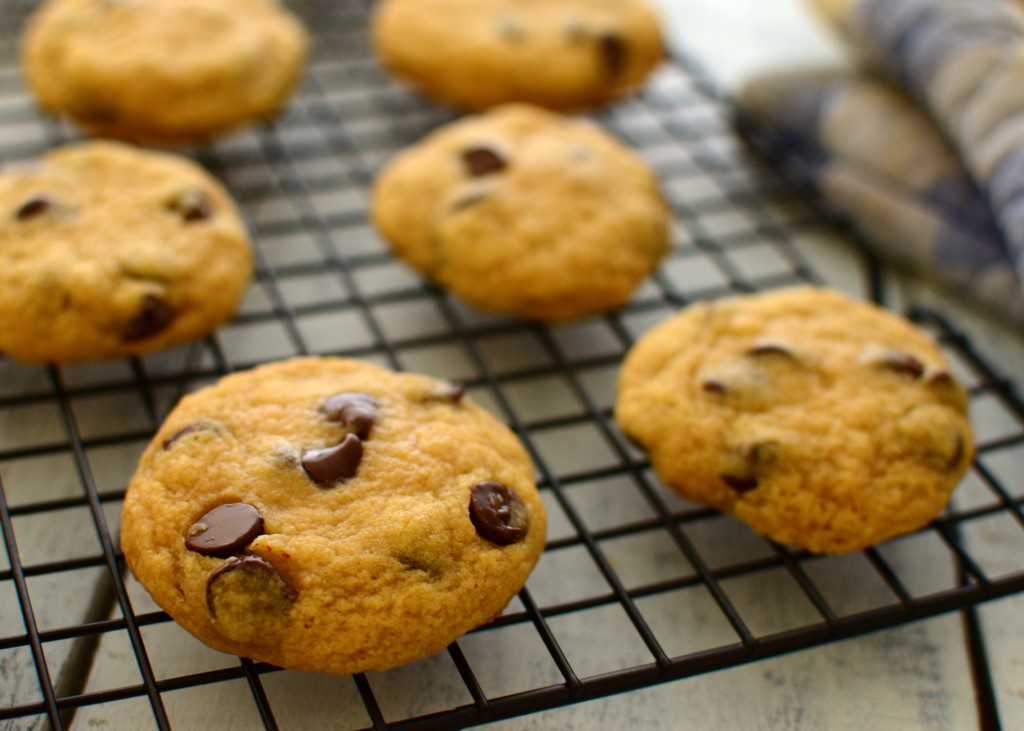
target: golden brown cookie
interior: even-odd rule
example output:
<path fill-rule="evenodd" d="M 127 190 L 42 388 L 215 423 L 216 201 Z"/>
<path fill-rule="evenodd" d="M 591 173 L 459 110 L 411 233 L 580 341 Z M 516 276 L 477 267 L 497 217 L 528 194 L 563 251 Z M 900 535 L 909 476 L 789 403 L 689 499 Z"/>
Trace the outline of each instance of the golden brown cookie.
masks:
<path fill-rule="evenodd" d="M 394 667 L 441 650 L 459 636 L 497 616 L 523 584 L 545 545 L 545 514 L 526 451 L 508 429 L 464 396 L 460 387 L 423 376 L 394 373 L 368 364 L 342 358 L 298 358 L 235 374 L 184 398 L 168 417 L 143 455 L 125 497 L 120 540 L 130 569 L 163 608 L 185 628 L 211 647 L 290 668 L 343 674 Z"/>
<path fill-rule="evenodd" d="M 301 22 L 275 0 L 47 0 L 29 20 L 22 40 L 22 59 L 27 81 L 41 106 L 56 113 L 66 114 L 89 133 L 135 141 L 167 143 L 195 143 L 245 124 L 274 115 L 287 100 L 300 80 L 307 53 L 308 37 Z"/>
<path fill-rule="evenodd" d="M 37 161 L 9 167 L 0 176 L 0 351 L 23 361 L 60 363 L 143 354 L 198 338 L 233 316 L 252 274 L 252 256 L 248 234 L 232 200 L 222 186 L 202 168 L 182 156 L 144 151 L 116 142 L 89 142 L 55 149 Z"/>
<path fill-rule="evenodd" d="M 661 480 L 688 499 L 734 514 L 755 530 L 779 542 L 827 553 L 853 551 L 923 526 L 941 510 L 969 464 L 974 447 L 966 412 L 966 394 L 930 338 L 903 318 L 831 290 L 799 287 L 695 304 L 646 333 L 629 352 L 621 370 L 615 415 L 624 432 L 646 449 Z"/>
<path fill-rule="evenodd" d="M 372 196 L 373 220 L 397 255 L 429 278 L 481 309 L 544 321 L 567 320 L 613 309 L 625 303 L 639 283 L 653 270 L 668 246 L 668 215 L 654 175 L 642 160 L 591 122 L 566 118 L 529 105 L 513 104 L 451 123 L 399 154 L 379 175 Z"/>
<path fill-rule="evenodd" d="M 386 67 L 428 95 L 453 105 L 476 111 L 507 102 L 526 102 L 561 111 L 582 109 L 606 103 L 641 85 L 653 68 L 665 57 L 658 17 L 644 0 L 384 0 L 377 5 L 370 31 L 375 48 Z"/>

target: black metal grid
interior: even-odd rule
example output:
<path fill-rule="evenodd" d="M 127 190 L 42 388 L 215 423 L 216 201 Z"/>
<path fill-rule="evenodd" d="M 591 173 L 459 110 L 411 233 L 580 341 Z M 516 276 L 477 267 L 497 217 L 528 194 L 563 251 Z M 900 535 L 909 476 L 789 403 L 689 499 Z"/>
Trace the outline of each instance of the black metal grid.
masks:
<path fill-rule="evenodd" d="M 367 221 L 368 190 L 376 171 L 391 155 L 453 115 L 413 95 L 378 69 L 365 42 L 367 2 L 294 1 L 315 39 L 314 57 L 302 92 L 284 117 L 197 151 L 195 157 L 225 181 L 239 201 L 257 241 L 258 273 L 239 318 L 200 344 L 140 359 L 65 368 L 31 367 L 0 360 L 0 633 L 0 726 L 7 728 L 68 727 L 98 718 L 120 727 L 190 727 L 188 708 L 210 691 L 242 727 L 309 727 L 301 700 L 310 687 L 318 690 L 318 721 L 334 728 L 453 728 L 474 725 L 704 673 L 959 609 L 1024 590 L 1024 550 L 1015 566 L 994 564 L 976 547 L 979 532 L 997 530 L 1006 541 L 1024 544 L 1024 488 L 1017 469 L 1024 454 L 1024 407 L 1010 382 L 938 315 L 920 310 L 913 316 L 936 335 L 970 390 L 973 412 L 995 426 L 978 434 L 977 459 L 949 511 L 922 531 L 851 556 L 821 557 L 772 545 L 726 517 L 670 495 L 611 420 L 614 375 L 624 353 L 646 328 L 693 300 L 820 280 L 801 255 L 798 239 L 822 220 L 788 187 L 746 155 L 730 129 L 727 107 L 685 58 L 665 65 L 643 94 L 594 115 L 655 167 L 676 218 L 672 251 L 654 278 L 620 311 L 571 325 L 541 326 L 480 314 L 432 287 L 392 260 Z M 315 679 L 204 650 L 157 608 L 124 570 L 115 535 L 121 500 L 138 454 L 179 395 L 235 369 L 306 352 L 340 354 L 463 381 L 473 397 L 511 424 L 533 456 L 551 518 L 551 538 L 536 572 L 502 617 L 453 644 L 446 653 L 387 673 Z M 17 71 L 16 38 L 31 1 L 0 4 L 0 161 L 26 159 L 74 136 L 70 129 L 34 110 Z M 767 601 L 748 601 L 767 592 L 805 608 L 778 618 Z M 515 649 L 516 667 L 501 658 Z M 207 714 L 205 727 L 223 726 Z"/>

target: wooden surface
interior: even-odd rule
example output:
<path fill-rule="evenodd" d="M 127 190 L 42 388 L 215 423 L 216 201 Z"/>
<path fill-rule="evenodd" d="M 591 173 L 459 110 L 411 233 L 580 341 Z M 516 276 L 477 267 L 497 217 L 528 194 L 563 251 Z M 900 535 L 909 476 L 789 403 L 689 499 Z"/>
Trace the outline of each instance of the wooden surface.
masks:
<path fill-rule="evenodd" d="M 952 731 L 980 728 L 961 614 L 950 614 L 814 649 L 488 726 L 493 729 L 612 729 L 723 728 L 774 731 L 905 730 Z M 725 89 L 734 88 L 753 71 L 790 64 L 843 62 L 843 53 L 804 15 L 797 0 L 660 0 L 673 39 L 685 46 Z M 370 724 L 353 679 L 279 671 L 261 677 L 279 727 L 291 729 L 359 728 Z M 459 643 L 489 695 L 560 682 L 561 677 L 529 626 L 472 634 Z M 615 606 L 551 619 L 551 626 L 578 673 L 591 675 L 652 660 L 621 611 Z M 987 603 L 979 612 L 1000 716 L 1005 730 L 1024 726 L 1024 596 Z M 440 710 L 471 701 L 450 657 L 444 653 L 404 668 L 368 677 L 386 719 Z M 36 622 L 45 630 L 106 618 L 113 589 L 103 566 L 28 579 Z M 76 676 L 74 658 L 94 649 L 74 640 L 47 643 L 46 658 L 57 686 L 92 692 L 141 684 L 142 679 L 127 632 L 117 629 L 100 636 L 93 665 Z M 640 601 L 647 622 L 672 655 L 737 639 L 703 592 L 681 591 Z M 175 729 L 259 729 L 259 715 L 244 679 L 188 686 L 162 695 L 166 713 Z M 100 553 L 93 517 L 86 507 L 61 511 L 58 530 L 51 513 L 18 517 L 13 536 L 23 562 L 34 565 Z M 890 275 L 885 282 L 894 307 L 907 299 L 934 301 L 953 313 L 982 353 L 1024 384 L 1024 339 L 1006 328 L 941 297 L 920 283 Z M 781 630 L 817 619 L 804 596 L 775 572 L 729 582 L 730 597 L 760 633 Z M 237 659 L 207 649 L 169 621 L 142 627 L 148 658 L 158 681 L 239 666 Z M 78 466 L 66 453 L 59 459 L 27 459 L 3 465 L 5 497 L 10 506 L 80 494 Z M 654 531 L 604 545 L 609 560 L 624 579 L 637 585 L 690 571 L 679 552 L 665 546 L 663 535 Z M 608 591 L 586 558 L 565 550 L 544 557 L 527 586 L 539 604 Z M 821 228 L 793 236 L 800 251 L 828 283 L 860 296 L 868 293 L 857 256 L 841 237 Z M 65 438 L 64 415 L 50 407 L 0 411 L 0 445 L 33 448 Z M 936 546 L 914 540 L 894 543 L 885 556 L 922 593 L 955 585 L 952 561 L 929 559 Z M 855 579 L 864 574 L 863 558 L 828 561 L 818 579 L 834 606 L 860 608 L 886 601 L 884 588 Z M 141 697 L 86 706 L 77 712 L 74 729 L 142 729 L 154 726 L 148 701 Z M 647 516 L 649 508 L 628 486 L 595 483 L 574 495 L 577 507 L 597 523 L 607 514 Z M 995 523 L 966 539 L 992 574 L 1019 569 L 1020 529 Z M 27 650 L 0 651 L 0 707 L 33 702 L 41 697 Z M 518 412 L 542 418 L 571 410 L 574 397 L 555 379 L 508 391 Z M 92 476 L 101 485 L 126 484 L 143 443 L 96 449 L 88 457 Z M 541 442 L 547 458 L 568 470 L 607 458 L 601 447 L 576 434 L 562 434 Z M 709 560 L 727 560 L 735 551 L 767 549 L 743 527 L 726 519 L 714 522 L 716 544 L 703 547 Z M 453 378 L 472 368 L 447 351 L 417 353 L 407 367 Z M 142 429 L 151 427 L 146 407 L 132 392 L 109 394 L 103 408 Z M 24 632 L 16 594 L 10 581 L 0 584 L 0 638 Z M 5 392 L 52 387 L 45 369 L 5 369 L 0 375 Z M 270 358 L 277 344 L 258 333 L 225 336 L 226 348 Z M 574 348 L 602 349 L 602 333 L 581 327 L 568 333 Z M 140 616 L 158 610 L 138 584 L 125 577 L 133 609 Z M 94 437 L 113 427 L 82 406 L 78 428 Z M 484 353 L 497 359 L 524 358 L 522 343 L 491 343 Z M 551 503 L 552 539 L 572 534 L 568 519 Z M 104 369 L 86 366 L 68 371 L 80 383 L 103 380 Z M 41 718 L 0 722 L 0 729 L 45 728 Z M 981 430 L 1000 430 L 999 414 L 974 414 Z M 408 273 L 398 268 L 382 276 L 375 286 L 408 282 Z M 103 506 L 111 534 L 116 535 L 119 503 Z M 191 356 L 187 351 L 163 359 L 169 373 Z M 421 327 L 416 314 L 405 313 L 394 327 Z M 600 373 L 594 379 L 607 395 L 614 373 Z M 246 306 L 257 309 L 264 304 L 254 291 Z M 473 395 L 500 411 L 487 392 Z M 1005 474 L 1020 474 L 1024 464 L 1010 464 Z M 5 552 L 0 552 L 0 571 L 9 568 Z M 958 500 L 973 499 L 969 485 Z"/>

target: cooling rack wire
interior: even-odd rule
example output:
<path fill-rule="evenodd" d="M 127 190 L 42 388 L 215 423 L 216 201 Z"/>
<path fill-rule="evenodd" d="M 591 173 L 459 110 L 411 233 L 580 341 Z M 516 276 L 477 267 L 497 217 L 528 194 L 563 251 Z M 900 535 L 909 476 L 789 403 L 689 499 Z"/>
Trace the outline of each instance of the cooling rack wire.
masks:
<path fill-rule="evenodd" d="M 928 528 L 857 554 L 826 558 L 772 545 L 732 520 L 669 494 L 611 420 L 614 377 L 623 354 L 644 330 L 690 301 L 825 279 L 806 258 L 806 241 L 831 230 L 832 223 L 738 142 L 726 103 L 685 55 L 665 64 L 642 93 L 592 116 L 654 166 L 674 215 L 671 252 L 657 272 L 620 311 L 568 325 L 543 326 L 480 314 L 427 284 L 391 258 L 367 221 L 368 188 L 381 164 L 453 114 L 418 98 L 386 76 L 371 57 L 365 36 L 368 2 L 293 1 L 314 36 L 314 54 L 305 85 L 284 117 L 195 151 L 195 157 L 225 182 L 238 200 L 256 240 L 258 272 L 238 318 L 201 343 L 141 359 L 61 368 L 0 365 L 0 728 L 237 728 L 438 729 L 471 726 L 682 679 L 960 610 L 977 641 L 974 606 L 1024 590 L 1024 484 L 1024 410 L 1013 383 L 981 354 L 948 314 L 918 308 L 909 314 L 935 336 L 970 390 L 972 417 L 983 416 L 976 460 L 949 510 Z M 445 653 L 394 671 L 337 678 L 295 673 L 209 651 L 173 624 L 124 569 L 116 538 L 120 504 L 136 458 L 178 397 L 235 369 L 306 353 L 343 355 L 464 382 L 470 395 L 517 431 L 533 457 L 551 521 L 549 544 L 527 586 L 499 619 L 454 643 Z M 10 0 L 0 5 L 0 161 L 27 159 L 74 137 L 70 129 L 35 110 L 17 69 L 16 38 L 33 2 Z M 878 265 L 854 256 L 873 282 Z M 975 666 L 984 691 L 984 662 Z M 1018 550 L 989 551 L 994 542 Z"/>

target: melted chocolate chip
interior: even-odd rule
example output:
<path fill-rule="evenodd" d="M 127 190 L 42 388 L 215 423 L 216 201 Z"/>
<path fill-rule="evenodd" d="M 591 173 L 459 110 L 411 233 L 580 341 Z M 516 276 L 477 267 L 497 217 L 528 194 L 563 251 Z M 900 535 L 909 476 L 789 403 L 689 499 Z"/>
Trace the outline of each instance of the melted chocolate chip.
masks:
<path fill-rule="evenodd" d="M 241 553 L 256 537 L 264 533 L 263 519 L 258 509 L 245 503 L 226 503 L 210 510 L 188 529 L 185 544 L 187 548 L 203 555 L 224 558 Z"/>
<path fill-rule="evenodd" d="M 34 195 L 28 199 L 19 207 L 15 213 L 16 220 L 21 221 L 25 221 L 45 214 L 52 207 L 52 202 L 46 195 Z"/>
<path fill-rule="evenodd" d="M 480 177 L 500 172 L 505 168 L 507 164 L 504 158 L 497 152 L 487 147 L 480 146 L 464 150 L 462 154 L 463 165 L 467 173 L 474 177 Z"/>
<path fill-rule="evenodd" d="M 623 72 L 626 66 L 627 56 L 627 47 L 622 38 L 616 34 L 606 33 L 599 36 L 597 40 L 599 51 L 607 74 L 612 77 L 617 76 Z"/>
<path fill-rule="evenodd" d="M 166 329 L 173 322 L 175 315 L 174 309 L 163 299 L 157 295 L 147 294 L 144 298 L 136 315 L 128 323 L 122 335 L 122 341 L 128 343 L 142 340 L 157 334 Z"/>
<path fill-rule="evenodd" d="M 256 639 L 251 636 L 272 630 L 275 625 L 266 623 L 289 610 L 296 598 L 295 592 L 284 580 L 273 565 L 259 556 L 247 555 L 230 558 L 212 572 L 207 582 L 206 594 L 208 610 L 220 626 L 221 631 L 234 639 Z"/>
<path fill-rule="evenodd" d="M 917 358 L 910 354 L 898 351 L 893 351 L 884 354 L 874 362 L 879 367 L 909 376 L 914 379 L 920 378 L 923 374 L 925 370 L 924 365 Z"/>
<path fill-rule="evenodd" d="M 351 428 L 360 439 L 366 439 L 375 423 L 379 413 L 379 408 L 375 399 L 367 394 L 350 392 L 345 392 L 330 397 L 321 404 L 320 410 L 328 419 L 339 422 Z"/>
<path fill-rule="evenodd" d="M 525 537 L 528 529 L 528 517 L 526 507 L 514 490 L 500 483 L 485 480 L 473 486 L 469 507 L 470 518 L 479 535 L 490 542 L 503 546 L 517 543 Z"/>
<path fill-rule="evenodd" d="M 212 205 L 204 192 L 200 190 L 192 190 L 184 193 L 169 203 L 167 209 L 176 213 L 186 222 L 194 222 L 209 219 L 213 214 Z"/>
<path fill-rule="evenodd" d="M 311 479 L 321 487 L 330 487 L 350 479 L 355 475 L 362 456 L 363 448 L 360 440 L 355 434 L 348 434 L 342 442 L 335 446 L 326 448 L 309 450 L 303 453 L 301 460 L 303 467 Z"/>
<path fill-rule="evenodd" d="M 218 428 L 215 423 L 208 421 L 197 421 L 182 428 L 163 441 L 162 448 L 166 450 L 172 447 L 177 441 L 190 434 L 201 431 L 214 431 Z"/>

